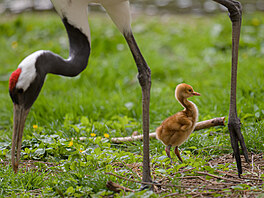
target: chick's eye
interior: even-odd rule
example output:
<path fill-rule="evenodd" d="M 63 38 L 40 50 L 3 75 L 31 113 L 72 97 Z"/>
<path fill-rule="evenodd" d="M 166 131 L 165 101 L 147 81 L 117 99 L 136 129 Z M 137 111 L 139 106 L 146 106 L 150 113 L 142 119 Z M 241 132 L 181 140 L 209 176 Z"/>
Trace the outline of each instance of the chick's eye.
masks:
<path fill-rule="evenodd" d="M 187 91 L 191 92 L 193 90 L 190 89 Z"/>

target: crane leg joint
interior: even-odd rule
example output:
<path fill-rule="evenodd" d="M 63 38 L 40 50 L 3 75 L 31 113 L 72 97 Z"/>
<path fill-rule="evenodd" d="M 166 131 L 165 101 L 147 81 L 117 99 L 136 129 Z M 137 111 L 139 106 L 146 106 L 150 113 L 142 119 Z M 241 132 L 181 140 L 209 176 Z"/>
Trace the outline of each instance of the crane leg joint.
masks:
<path fill-rule="evenodd" d="M 231 2 L 229 6 L 226 8 L 228 8 L 230 20 L 233 22 L 241 21 L 242 15 L 242 6 L 240 2 L 238 1 L 231 0 Z"/>
<path fill-rule="evenodd" d="M 140 69 L 138 74 L 137 77 L 142 88 L 145 87 L 150 89 L 151 85 L 151 71 L 149 67 L 148 66 L 144 66 L 142 70 Z"/>
<path fill-rule="evenodd" d="M 237 117 L 233 118 L 232 118 L 228 120 L 228 127 L 229 131 L 238 131 L 239 130 L 240 132 L 241 123 L 239 118 Z"/>

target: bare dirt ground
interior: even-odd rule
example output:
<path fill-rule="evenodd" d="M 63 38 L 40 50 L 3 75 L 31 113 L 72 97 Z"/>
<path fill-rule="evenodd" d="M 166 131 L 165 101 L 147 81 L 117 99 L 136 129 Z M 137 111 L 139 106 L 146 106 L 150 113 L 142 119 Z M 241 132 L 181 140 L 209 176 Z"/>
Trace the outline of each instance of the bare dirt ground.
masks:
<path fill-rule="evenodd" d="M 234 198 L 239 197 L 253 198 L 258 197 L 264 197 L 264 163 L 263 154 L 251 154 L 250 156 L 252 163 L 250 164 L 246 163 L 244 157 L 242 156 L 243 173 L 239 179 L 235 165 L 235 161 L 231 154 L 225 154 L 212 159 L 207 163 L 210 167 L 215 169 L 212 174 L 207 171 L 196 171 L 196 168 L 181 167 L 178 173 L 185 176 L 178 177 L 174 174 L 168 175 L 166 177 L 162 177 L 160 175 L 155 175 L 155 171 L 152 171 L 152 176 L 157 183 L 154 187 L 154 192 L 161 195 L 159 197 L 230 197 Z M 121 189 L 127 191 L 135 191 L 111 182 L 108 187 L 110 189 L 114 191 L 119 192 Z M 131 165 L 126 165 L 134 171 L 140 178 L 142 172 L 137 172 L 142 165 L 138 163 Z M 133 177 L 129 179 L 112 173 L 107 173 L 105 174 L 113 175 L 120 179 L 132 181 L 144 184 L 144 182 L 139 182 L 133 179 Z M 232 165 L 226 170 L 222 170 L 215 168 L 220 165 L 224 165 L 228 163 Z M 180 181 L 175 185 L 171 183 L 172 179 Z M 175 189 L 179 189 L 177 193 L 173 193 Z M 120 163 L 120 168 L 125 165 L 121 164 Z"/>
<path fill-rule="evenodd" d="M 193 170 L 197 176 L 187 176 L 181 177 L 181 184 L 184 188 L 181 193 L 170 194 L 164 197 L 233 197 L 257 197 L 262 195 L 264 198 L 264 163 L 263 154 L 259 154 L 255 155 L 253 154 L 250 156 L 253 163 L 249 164 L 245 162 L 244 158 L 242 156 L 243 168 L 243 173 L 240 179 L 237 174 L 236 168 L 223 171 L 215 169 L 215 173 L 213 174 L 206 172 L 201 172 Z M 211 167 L 215 167 L 215 165 L 230 163 L 231 164 L 235 162 L 231 154 L 227 154 L 218 157 L 208 162 Z M 168 189 L 162 187 L 160 191 L 168 191 Z M 183 167 L 182 172 L 189 171 L 184 168 Z M 157 193 L 161 193 L 158 190 Z"/>
<path fill-rule="evenodd" d="M 214 174 L 206 171 L 197 171 L 193 168 L 184 167 L 180 168 L 179 173 L 186 173 L 181 177 L 177 177 L 173 174 L 162 177 L 159 175 L 155 175 L 155 171 L 151 173 L 155 181 L 157 181 L 157 185 L 153 186 L 154 192 L 160 195 L 160 197 L 230 197 L 234 198 L 239 197 L 253 198 L 258 197 L 264 197 L 264 161 L 263 154 L 250 154 L 251 164 L 246 163 L 242 155 L 243 173 L 239 179 L 235 165 L 229 167 L 233 167 L 225 171 L 215 168 Z M 50 172 L 50 176 L 56 175 L 56 171 L 61 171 L 59 167 L 57 168 L 58 164 L 30 160 L 21 162 L 20 167 L 25 171 L 34 169 L 37 170 L 41 167 L 42 170 L 45 169 Z M 225 154 L 212 159 L 208 162 L 209 166 L 213 168 L 222 164 L 235 164 L 232 154 Z M 131 168 L 140 178 L 141 174 L 140 167 L 143 165 L 140 163 L 136 163 L 134 164 L 114 164 L 114 166 L 120 166 L 120 168 L 124 166 Z M 117 186 L 109 189 L 118 192 L 121 190 L 134 192 L 135 190 L 124 187 L 117 184 Z M 131 177 L 130 179 L 111 173 L 105 173 L 107 174 L 115 176 L 120 179 L 133 181 L 137 183 L 144 183 L 135 178 Z M 28 192 L 34 195 L 40 195 L 42 189 L 36 189 Z M 170 182 L 172 178 L 179 181 L 176 186 Z M 0 164 L 5 165 L 10 163 L 6 161 Z M 173 193 L 175 189 L 179 189 L 177 193 Z M 50 167 L 53 170 L 49 170 Z M 113 197 L 113 195 L 108 197 Z"/>

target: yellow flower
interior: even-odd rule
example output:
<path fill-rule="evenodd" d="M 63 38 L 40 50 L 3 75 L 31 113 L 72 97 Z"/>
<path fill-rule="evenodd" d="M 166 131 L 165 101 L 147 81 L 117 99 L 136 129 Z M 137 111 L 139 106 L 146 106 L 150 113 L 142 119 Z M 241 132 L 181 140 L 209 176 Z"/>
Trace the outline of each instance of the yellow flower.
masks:
<path fill-rule="evenodd" d="M 15 49 L 18 47 L 18 42 L 17 41 L 13 41 L 11 44 L 11 46 L 14 50 Z"/>
<path fill-rule="evenodd" d="M 105 133 L 104 136 L 105 138 L 109 138 L 109 134 Z"/>
<path fill-rule="evenodd" d="M 80 149 L 78 149 L 80 150 L 78 151 L 82 153 L 84 151 Z"/>
<path fill-rule="evenodd" d="M 93 137 L 95 137 L 97 135 L 94 133 L 89 134 Z"/>
<path fill-rule="evenodd" d="M 74 146 L 73 145 L 73 140 L 71 140 L 68 145 L 68 147 Z"/>
<path fill-rule="evenodd" d="M 38 125 L 33 125 L 33 129 L 37 129 L 38 127 Z"/>
<path fill-rule="evenodd" d="M 259 26 L 260 24 L 260 20 L 257 18 L 253 18 L 252 21 L 252 25 L 255 26 Z"/>

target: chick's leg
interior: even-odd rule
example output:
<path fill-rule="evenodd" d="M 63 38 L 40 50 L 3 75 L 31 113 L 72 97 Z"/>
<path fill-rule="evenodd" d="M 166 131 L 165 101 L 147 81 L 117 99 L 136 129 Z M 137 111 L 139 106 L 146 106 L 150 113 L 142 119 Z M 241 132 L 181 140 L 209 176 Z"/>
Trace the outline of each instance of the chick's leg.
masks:
<path fill-rule="evenodd" d="M 182 163 L 183 161 L 180 155 L 178 148 L 178 146 L 176 146 L 174 150 L 175 153 L 178 158 Z"/>
<path fill-rule="evenodd" d="M 170 153 L 171 145 L 167 145 L 169 146 L 166 146 L 165 150 L 168 157 L 170 158 L 171 162 L 171 164 L 172 162 L 173 164 L 172 159 L 170 155 Z"/>

